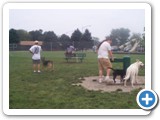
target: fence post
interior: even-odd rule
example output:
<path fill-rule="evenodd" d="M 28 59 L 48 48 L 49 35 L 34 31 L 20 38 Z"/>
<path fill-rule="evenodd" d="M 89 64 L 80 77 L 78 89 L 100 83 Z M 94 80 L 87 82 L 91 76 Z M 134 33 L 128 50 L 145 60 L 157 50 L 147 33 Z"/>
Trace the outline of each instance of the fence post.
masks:
<path fill-rule="evenodd" d="M 131 61 L 129 56 L 125 56 L 124 58 L 123 56 L 123 69 L 126 70 L 130 65 L 130 63 Z"/>

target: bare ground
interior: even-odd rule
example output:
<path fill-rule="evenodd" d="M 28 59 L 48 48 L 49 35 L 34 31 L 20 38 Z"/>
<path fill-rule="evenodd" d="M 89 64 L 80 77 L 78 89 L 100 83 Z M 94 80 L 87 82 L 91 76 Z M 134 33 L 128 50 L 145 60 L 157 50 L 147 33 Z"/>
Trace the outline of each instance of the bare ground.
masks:
<path fill-rule="evenodd" d="M 85 88 L 85 89 L 97 91 L 108 92 L 118 91 L 125 92 L 130 92 L 135 89 L 144 88 L 145 88 L 145 77 L 143 76 L 138 76 L 137 78 L 138 84 L 134 84 L 134 87 L 132 87 L 130 81 L 127 82 L 127 86 L 125 87 L 123 83 L 120 82 L 119 77 L 117 77 L 116 82 L 116 83 L 113 82 L 112 77 L 113 76 L 111 76 L 109 81 L 104 81 L 101 83 L 98 82 L 98 76 L 92 76 L 88 77 L 85 77 L 82 82 L 82 83 L 73 84 L 71 85 L 76 85 L 80 86 L 79 85 Z"/>

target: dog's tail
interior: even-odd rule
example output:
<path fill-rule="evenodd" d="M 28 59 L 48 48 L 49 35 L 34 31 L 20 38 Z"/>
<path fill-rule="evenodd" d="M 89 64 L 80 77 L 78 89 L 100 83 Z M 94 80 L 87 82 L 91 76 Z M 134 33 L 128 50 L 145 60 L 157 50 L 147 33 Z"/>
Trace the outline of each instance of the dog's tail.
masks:
<path fill-rule="evenodd" d="M 124 80 L 128 80 L 130 77 L 130 72 L 126 73 L 126 75 L 124 79 Z"/>
<path fill-rule="evenodd" d="M 110 67 L 107 68 L 112 70 L 115 71 L 115 69 Z"/>

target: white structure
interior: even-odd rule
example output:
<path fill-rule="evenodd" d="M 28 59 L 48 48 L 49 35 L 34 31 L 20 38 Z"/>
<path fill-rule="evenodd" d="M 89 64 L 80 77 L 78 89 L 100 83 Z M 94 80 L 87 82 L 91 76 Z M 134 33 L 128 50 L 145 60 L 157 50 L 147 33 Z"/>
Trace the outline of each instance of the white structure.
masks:
<path fill-rule="evenodd" d="M 140 40 L 133 39 L 124 44 L 119 47 L 119 49 L 124 50 L 122 51 L 134 52 L 138 46 L 140 42 Z M 131 44 L 135 43 L 134 44 L 134 45 Z"/>

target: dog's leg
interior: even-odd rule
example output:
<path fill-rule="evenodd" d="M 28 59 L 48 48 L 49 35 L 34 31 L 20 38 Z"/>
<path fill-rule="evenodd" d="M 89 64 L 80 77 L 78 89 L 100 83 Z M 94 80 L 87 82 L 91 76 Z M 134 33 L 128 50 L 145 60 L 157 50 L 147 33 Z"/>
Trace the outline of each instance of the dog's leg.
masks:
<path fill-rule="evenodd" d="M 54 66 L 52 61 L 51 64 L 51 71 L 54 71 Z"/>
<path fill-rule="evenodd" d="M 124 85 L 126 88 L 126 85 L 127 79 L 124 79 Z"/>
<path fill-rule="evenodd" d="M 54 71 L 53 66 L 53 62 L 51 62 L 48 64 L 48 68 L 50 71 Z"/>
<path fill-rule="evenodd" d="M 119 76 L 121 77 L 120 80 L 121 78 L 120 82 L 123 82 L 123 75 Z"/>
<path fill-rule="evenodd" d="M 130 79 L 131 76 L 130 75 L 131 71 L 129 70 L 127 70 L 126 75 L 124 79 L 124 86 L 126 86 L 126 83 L 128 79 Z"/>
<path fill-rule="evenodd" d="M 137 77 L 137 75 L 135 75 L 135 83 L 138 84 Z"/>
<path fill-rule="evenodd" d="M 113 79 L 115 84 L 116 83 L 115 78 L 116 80 L 116 75 L 113 74 Z"/>
<path fill-rule="evenodd" d="M 50 71 L 54 71 L 54 67 L 52 63 L 52 65 Z"/>
<path fill-rule="evenodd" d="M 132 88 L 134 88 L 135 76 L 132 76 L 131 78 L 131 82 Z"/>

